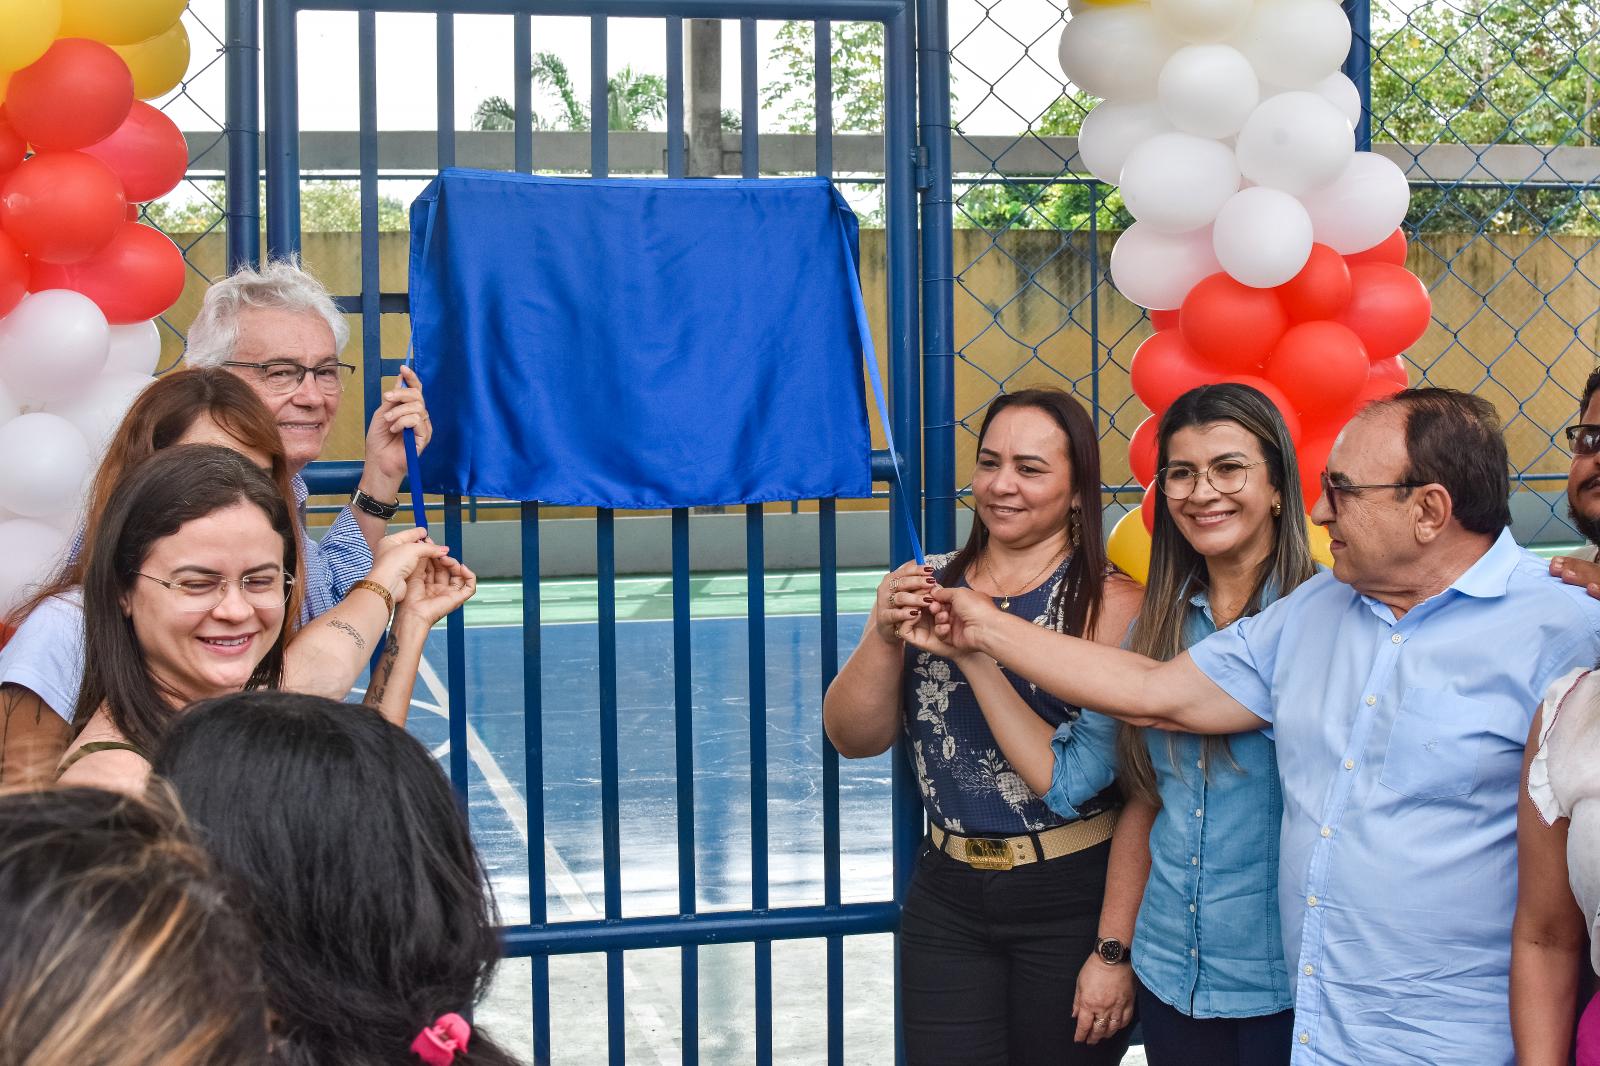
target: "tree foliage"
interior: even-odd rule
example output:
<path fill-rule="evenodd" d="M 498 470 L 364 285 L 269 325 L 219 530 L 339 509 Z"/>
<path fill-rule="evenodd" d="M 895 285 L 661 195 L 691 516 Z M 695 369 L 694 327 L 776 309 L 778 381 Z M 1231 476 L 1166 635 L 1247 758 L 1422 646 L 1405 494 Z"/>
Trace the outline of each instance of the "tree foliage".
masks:
<path fill-rule="evenodd" d="M 883 130 L 884 92 L 883 64 L 884 25 L 877 22 L 840 22 L 830 24 L 830 57 L 832 76 L 832 122 L 835 132 L 879 132 Z M 816 131 L 815 28 L 812 22 L 786 21 L 778 30 L 768 59 L 780 73 L 761 90 L 762 109 L 773 117 L 775 128 L 791 133 L 808 133 Z"/>
<path fill-rule="evenodd" d="M 614 131 L 643 131 L 666 120 L 667 81 L 661 75 L 640 73 L 626 66 L 608 79 L 608 104 L 607 129 Z M 534 106 L 530 116 L 532 129 L 587 131 L 592 127 L 589 108 L 580 98 L 565 62 L 553 52 L 540 52 L 535 55 L 529 75 L 535 89 L 553 98 L 556 110 L 549 116 Z M 473 128 L 481 130 L 510 130 L 514 128 L 514 106 L 503 97 L 491 96 L 480 103 L 473 114 Z"/>
<path fill-rule="evenodd" d="M 360 232 L 360 187 L 353 181 L 314 180 L 301 183 L 300 191 L 302 232 Z M 225 189 L 222 180 L 198 183 L 200 198 L 175 203 L 158 201 L 144 207 L 144 220 L 166 233 L 202 233 L 222 227 Z M 409 226 L 407 209 L 397 198 L 380 195 L 378 199 L 378 227 L 380 231 L 405 231 Z M 263 187 L 262 210 L 265 214 L 265 191 Z"/>

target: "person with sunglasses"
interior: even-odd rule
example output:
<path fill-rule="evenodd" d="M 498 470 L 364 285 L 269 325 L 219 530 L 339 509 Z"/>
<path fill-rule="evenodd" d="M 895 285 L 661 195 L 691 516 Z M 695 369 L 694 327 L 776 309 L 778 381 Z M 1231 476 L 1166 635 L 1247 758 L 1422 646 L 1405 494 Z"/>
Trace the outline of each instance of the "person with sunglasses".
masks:
<path fill-rule="evenodd" d="M 1446 389 L 1410 389 L 1365 407 L 1339 434 L 1311 518 L 1329 530 L 1335 564 L 1275 603 L 1164 662 L 1014 623 L 969 590 L 936 588 L 934 610 L 907 630 L 913 644 L 924 629 L 954 648 L 978 651 L 1058 697 L 1139 725 L 1213 735 L 1270 729 L 1276 745 L 1284 813 L 1278 838 L 1279 910 L 1295 1005 L 1291 1061 L 1300 1066 L 1350 1063 L 1491 1066 L 1515 1062 L 1509 1010 L 1512 923 L 1517 894 L 1516 817 L 1524 747 L 1541 698 L 1551 683 L 1600 652 L 1600 601 L 1547 577 L 1545 563 L 1510 538 L 1508 454 L 1495 410 L 1485 399 Z M 1204 828 L 1209 812 L 1197 804 L 1192 817 Z"/>
<path fill-rule="evenodd" d="M 339 359 L 351 335 L 347 324 L 325 287 L 293 259 L 270 261 L 259 271 L 244 267 L 209 288 L 187 336 L 185 359 L 189 367 L 224 366 L 250 385 L 276 419 L 289 461 L 292 487 L 304 526 L 308 488 L 301 471 L 322 455 L 339 410 L 344 388 L 356 367 Z M 343 508 L 319 540 L 302 537 L 305 572 L 301 622 L 323 614 L 342 599 L 372 568 L 373 556 L 399 506 L 399 493 L 407 472 L 402 431 L 412 429 L 420 453 L 433 435 L 419 380 L 409 368 L 400 369 L 402 387 L 386 391 L 367 431 L 361 479 L 350 504 Z"/>
<path fill-rule="evenodd" d="M 1600 598 L 1600 564 L 1596 560 L 1600 536 L 1600 394 L 1600 368 L 1590 373 L 1585 384 L 1579 410 L 1579 422 L 1565 428 L 1565 440 L 1572 456 L 1567 487 L 1570 522 L 1586 540 L 1586 544 L 1575 551 L 1550 560 L 1551 574 L 1568 583 L 1585 587 L 1591 595 Z"/>

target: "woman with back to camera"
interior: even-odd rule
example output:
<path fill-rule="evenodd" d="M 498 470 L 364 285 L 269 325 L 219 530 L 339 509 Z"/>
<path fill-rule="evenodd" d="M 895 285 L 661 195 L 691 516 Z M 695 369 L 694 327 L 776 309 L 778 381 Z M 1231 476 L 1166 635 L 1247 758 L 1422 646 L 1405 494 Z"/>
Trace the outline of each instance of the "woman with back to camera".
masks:
<path fill-rule="evenodd" d="M 257 1066 L 266 1059 L 268 1035 L 255 939 L 210 861 L 187 832 L 168 793 L 141 800 L 92 788 L 0 792 L 0 1066 Z"/>
<path fill-rule="evenodd" d="M 463 1020 L 486 992 L 499 956 L 497 919 L 484 868 L 473 847 L 465 817 L 436 761 L 419 742 L 375 713 L 312 696 L 281 692 L 251 692 L 201 703 L 171 729 L 155 759 L 154 771 L 176 794 L 217 864 L 239 884 L 245 909 L 262 942 L 262 964 L 276 1066 L 452 1066 L 511 1066 L 514 1060 L 488 1034 Z"/>
<path fill-rule="evenodd" d="M 1287 1064 L 1292 1044 L 1292 995 L 1278 927 L 1276 850 L 1282 812 L 1273 742 L 1260 732 L 1210 738 L 1124 726 L 1119 727 L 1119 780 L 1129 799 L 1114 834 L 1100 930 L 1109 943 L 1085 960 L 1078 982 L 1078 1032 L 1094 1040 L 1091 1019 L 1108 1016 L 1118 1028 L 1130 1023 L 1137 1009 L 1151 1066 L 1185 1066 L 1190 1063 Z M 1129 636 L 1128 647 L 1154 659 L 1169 660 L 1217 629 L 1254 614 L 1314 574 L 1292 441 L 1279 413 L 1265 396 L 1243 384 L 1220 384 L 1187 391 L 1160 417 L 1157 441 L 1157 483 L 1164 505 L 1157 508 L 1145 605 Z M 1071 750 L 1082 738 L 1065 732 L 1053 738 L 1057 782 L 1071 791 L 1082 766 Z M 949 651 L 923 631 L 912 638 Z"/>
<path fill-rule="evenodd" d="M 1094 948 L 1111 837 L 1121 799 L 1114 783 L 1116 727 L 1109 719 L 1062 703 L 983 658 L 958 661 L 904 645 L 901 634 L 923 614 L 933 584 L 969 585 L 1036 624 L 1114 644 L 1120 642 L 1139 606 L 1139 586 L 1107 565 L 1101 523 L 1099 454 L 1094 426 L 1082 406 L 1063 391 L 1036 389 L 1001 396 L 989 407 L 980 430 L 972 488 L 974 523 L 965 548 L 921 567 L 911 562 L 882 579 L 862 640 L 827 693 L 823 710 L 828 736 L 845 757 L 867 757 L 886 751 L 904 730 L 932 831 L 917 861 L 902 923 L 900 969 L 908 1060 L 914 1064 L 1094 1064 L 1118 1062 L 1127 1043 L 1126 1033 L 1091 1045 L 1075 1042 L 1071 1010 L 1081 960 Z M 1082 764 L 1071 789 L 1053 782 L 1050 738 L 1060 731 L 1081 737 L 1070 756 Z"/>
<path fill-rule="evenodd" d="M 281 688 L 298 563 L 299 533 L 283 494 L 261 469 L 233 449 L 187 444 L 161 451 L 125 476 L 111 494 L 89 547 L 83 585 L 86 671 L 74 715 L 75 738 L 60 765 L 60 781 L 130 791 L 143 789 L 150 754 L 186 704 L 249 688 Z M 429 626 L 472 595 L 472 573 L 450 560 L 436 560 L 412 574 L 402 595 L 419 619 L 405 637 L 418 657 Z M 412 674 L 391 683 L 391 699 L 409 701 Z"/>

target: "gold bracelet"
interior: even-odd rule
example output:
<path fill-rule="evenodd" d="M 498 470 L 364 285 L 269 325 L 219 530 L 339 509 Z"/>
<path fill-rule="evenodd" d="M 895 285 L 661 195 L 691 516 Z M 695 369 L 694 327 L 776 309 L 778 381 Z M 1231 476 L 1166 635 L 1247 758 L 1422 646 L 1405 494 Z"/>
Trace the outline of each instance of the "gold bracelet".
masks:
<path fill-rule="evenodd" d="M 385 586 L 369 579 L 362 579 L 355 582 L 351 587 L 350 591 L 352 592 L 358 589 L 365 589 L 379 595 L 385 603 L 389 615 L 393 615 L 395 608 L 393 595 Z"/>

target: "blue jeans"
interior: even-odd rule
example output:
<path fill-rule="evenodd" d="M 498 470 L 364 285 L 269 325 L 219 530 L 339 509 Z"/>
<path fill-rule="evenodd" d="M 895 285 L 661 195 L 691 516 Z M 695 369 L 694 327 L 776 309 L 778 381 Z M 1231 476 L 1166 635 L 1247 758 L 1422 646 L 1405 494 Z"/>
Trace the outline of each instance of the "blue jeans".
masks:
<path fill-rule="evenodd" d="M 1287 1010 L 1269 1015 L 1245 1018 L 1191 1018 L 1160 1000 L 1136 980 L 1136 996 L 1147 1058 L 1151 1066 L 1289 1066 L 1293 1038 L 1293 1010 Z"/>

